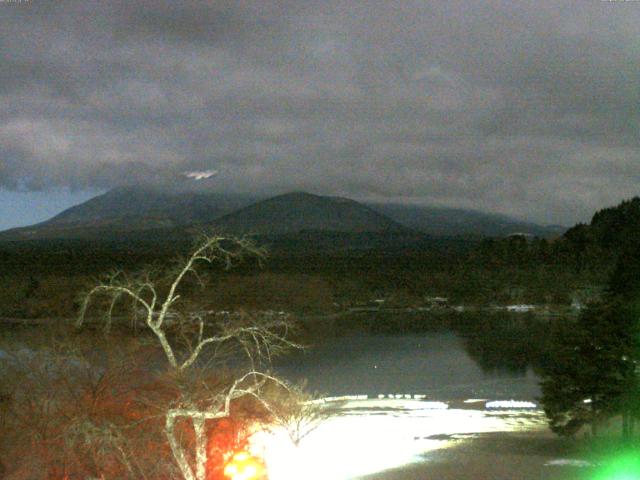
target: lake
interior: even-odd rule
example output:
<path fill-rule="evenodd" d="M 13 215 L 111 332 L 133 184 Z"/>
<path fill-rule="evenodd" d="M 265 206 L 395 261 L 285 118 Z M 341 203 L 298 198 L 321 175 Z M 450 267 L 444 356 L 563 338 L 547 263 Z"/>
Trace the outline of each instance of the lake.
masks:
<path fill-rule="evenodd" d="M 544 361 L 545 332 L 549 332 L 548 322 L 516 319 L 498 323 L 432 330 L 419 333 L 390 334 L 361 332 L 329 339 L 300 353 L 278 360 L 275 365 L 276 372 L 292 381 L 306 380 L 308 389 L 324 396 L 343 398 L 327 402 L 339 405 L 339 414 L 319 426 L 294 449 L 278 431 L 257 442 L 258 453 L 267 459 L 271 480 L 291 480 L 302 477 L 320 480 L 330 478 L 334 480 L 377 479 L 414 480 L 427 478 L 454 479 L 579 479 L 590 466 L 584 459 L 573 457 L 571 446 L 548 431 L 544 412 L 535 404 L 540 394 L 535 368 Z"/>
<path fill-rule="evenodd" d="M 535 375 L 531 365 L 516 370 L 509 368 L 510 359 L 505 357 L 504 368 L 485 369 L 467 353 L 468 340 L 450 330 L 417 334 L 379 334 L 361 333 L 338 337 L 309 348 L 304 353 L 295 353 L 277 361 L 275 365 L 276 371 L 286 378 L 296 381 L 307 379 L 309 390 L 330 396 L 353 395 L 366 395 L 373 396 L 395 394 L 423 395 L 432 400 L 455 400 L 475 398 L 536 400 L 540 393 Z"/>
<path fill-rule="evenodd" d="M 535 370 L 544 360 L 545 332 L 550 331 L 548 320 L 533 320 L 516 315 L 505 318 L 480 318 L 466 323 L 454 322 L 446 327 L 428 327 L 421 332 L 389 334 L 364 329 L 347 334 L 328 336 L 305 350 L 277 359 L 273 366 L 276 373 L 293 382 L 307 380 L 307 389 L 324 397 L 347 397 L 340 400 L 327 400 L 326 405 L 337 408 L 337 414 L 322 423 L 294 447 L 283 432 L 277 430 L 257 436 L 252 448 L 267 461 L 270 480 L 316 479 L 321 480 L 391 479 L 408 480 L 436 477 L 443 479 L 516 478 L 525 480 L 578 478 L 583 459 L 573 457 L 547 429 L 544 413 L 534 404 L 540 393 Z M 22 336 L 31 337 L 32 330 L 15 329 L 11 337 L 19 343 Z M 477 476 L 472 472 L 477 468 L 484 469 L 485 474 Z M 153 364 L 164 365 L 161 355 Z"/>

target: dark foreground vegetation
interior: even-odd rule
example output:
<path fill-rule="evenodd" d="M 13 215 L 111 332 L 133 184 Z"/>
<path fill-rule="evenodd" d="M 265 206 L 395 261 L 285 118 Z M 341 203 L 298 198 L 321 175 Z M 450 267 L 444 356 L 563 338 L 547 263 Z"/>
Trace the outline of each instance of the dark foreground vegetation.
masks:
<path fill-rule="evenodd" d="M 244 306 L 284 309 L 298 313 L 330 313 L 343 308 L 368 305 L 375 300 L 384 300 L 389 307 L 414 307 L 428 305 L 430 297 L 444 297 L 450 305 L 504 305 L 521 303 L 570 306 L 573 301 L 584 301 L 597 293 L 607 279 L 608 265 L 599 256 L 585 265 L 576 266 L 572 244 L 564 238 L 553 242 L 513 237 L 499 240 L 441 240 L 415 248 L 399 250 L 382 249 L 318 251 L 308 244 L 306 250 L 294 255 L 280 246 L 268 243 L 270 255 L 258 269 L 255 262 L 249 262 L 232 271 L 216 270 L 216 279 L 204 294 L 222 309 Z M 114 270 L 135 271 L 146 265 L 163 265 L 178 251 L 187 252 L 188 244 L 147 243 L 124 245 L 69 241 L 0 245 L 0 316 L 24 318 L 73 317 L 78 307 L 77 292 L 94 281 L 101 274 Z"/>

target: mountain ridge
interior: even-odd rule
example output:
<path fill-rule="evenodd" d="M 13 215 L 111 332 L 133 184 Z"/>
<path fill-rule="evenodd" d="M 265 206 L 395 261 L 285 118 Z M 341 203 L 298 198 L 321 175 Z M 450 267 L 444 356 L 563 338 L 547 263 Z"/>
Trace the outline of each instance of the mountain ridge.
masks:
<path fill-rule="evenodd" d="M 304 192 L 290 192 L 266 199 L 226 215 L 215 221 L 213 225 L 225 231 L 247 234 L 287 234 L 304 231 L 354 232 L 399 232 L 408 231 L 408 228 L 356 201 L 343 197 L 322 196 Z"/>
<path fill-rule="evenodd" d="M 276 235 L 289 235 L 304 231 L 356 233 L 364 232 L 443 236 L 502 236 L 519 233 L 550 237 L 559 235 L 564 231 L 564 227 L 545 227 L 500 215 L 460 209 L 408 205 L 361 202 L 345 197 L 320 195 L 297 191 L 264 198 L 255 195 L 225 194 L 208 191 L 173 191 L 160 187 L 118 187 L 78 205 L 71 207 L 48 220 L 31 226 L 12 229 L 0 233 L 0 240 L 11 241 L 64 238 L 101 238 L 105 235 L 116 238 L 120 234 L 144 235 L 138 233 L 148 231 L 160 232 L 164 229 L 176 232 L 192 229 L 214 229 L 235 234 Z"/>
<path fill-rule="evenodd" d="M 507 215 L 460 208 L 413 205 L 409 204 L 367 202 L 366 205 L 395 220 L 409 228 L 435 236 L 479 236 L 500 237 L 520 233 L 547 238 L 560 237 L 568 228 L 560 225 L 542 225 L 514 218 Z"/>
<path fill-rule="evenodd" d="M 132 218 L 144 216 L 163 218 L 177 225 L 194 222 L 212 221 L 221 216 L 258 200 L 258 197 L 246 195 L 227 195 L 215 193 L 193 192 L 175 192 L 153 188 L 126 186 L 128 187 L 118 187 L 78 205 L 69 208 L 39 225 L 69 223 L 87 221 L 87 217 L 91 217 L 95 220 L 102 220 Z M 135 203 L 136 210 L 130 211 L 131 204 Z"/>

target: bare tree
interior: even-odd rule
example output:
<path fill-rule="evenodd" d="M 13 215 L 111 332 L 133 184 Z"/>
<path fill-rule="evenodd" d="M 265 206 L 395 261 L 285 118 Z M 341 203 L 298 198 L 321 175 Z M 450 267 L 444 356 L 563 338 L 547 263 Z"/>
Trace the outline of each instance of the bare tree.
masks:
<path fill-rule="evenodd" d="M 287 385 L 286 389 L 280 391 L 281 396 L 269 406 L 271 415 L 270 426 L 283 429 L 293 444 L 297 447 L 301 441 L 320 426 L 326 420 L 337 413 L 343 403 L 337 402 L 328 403 L 307 392 L 305 382 L 298 385 Z"/>
<path fill-rule="evenodd" d="M 167 286 L 163 289 L 160 280 L 147 272 L 132 277 L 119 272 L 110 276 L 107 281 L 92 288 L 84 297 L 76 326 L 81 327 L 85 321 L 90 304 L 97 297 L 102 296 L 108 300 L 105 311 L 105 330 L 109 330 L 113 322 L 115 307 L 121 300 L 128 299 L 142 315 L 142 322 L 155 336 L 171 368 L 177 376 L 187 377 L 186 373 L 200 362 L 219 360 L 226 347 L 235 344 L 251 363 L 246 372 L 229 381 L 216 386 L 213 391 L 205 386 L 206 395 L 195 395 L 187 388 L 180 397 L 166 412 L 164 430 L 175 460 L 185 480 L 205 480 L 207 455 L 206 422 L 230 416 L 233 402 L 242 398 L 251 398 L 268 411 L 275 411 L 264 397 L 265 386 L 276 384 L 285 389 L 289 388 L 285 383 L 273 376 L 258 370 L 263 363 L 269 362 L 272 356 L 285 350 L 302 347 L 287 337 L 292 325 L 289 315 L 273 312 L 251 314 L 244 312 L 217 312 L 191 308 L 187 313 L 182 313 L 178 307 L 181 297 L 180 290 L 189 275 L 199 282 L 203 281 L 197 270 L 198 265 L 220 262 L 228 268 L 238 259 L 247 255 L 263 258 L 264 252 L 246 239 L 232 239 L 219 236 L 205 237 L 188 257 L 180 261 L 170 273 Z M 177 422 L 182 419 L 191 421 L 195 437 L 195 455 L 188 455 L 176 431 Z"/>
<path fill-rule="evenodd" d="M 191 367 L 206 346 L 218 347 L 229 341 L 240 342 L 246 350 L 250 341 L 255 347 L 257 355 L 269 357 L 285 348 L 299 347 L 285 337 L 291 323 L 286 315 L 263 314 L 249 318 L 245 315 L 217 314 L 205 311 L 191 311 L 185 316 L 174 309 L 181 296 L 178 292 L 187 275 L 192 274 L 198 281 L 202 280 L 196 268 L 199 263 L 223 262 L 229 268 L 235 260 L 249 254 L 260 258 L 264 258 L 264 251 L 245 239 L 232 239 L 216 236 L 205 238 L 194 251 L 169 274 L 171 282 L 165 295 L 161 295 L 158 280 L 152 278 L 148 271 L 133 277 L 120 272 L 111 275 L 107 281 L 94 287 L 84 296 L 76 326 L 82 326 L 90 303 L 97 295 L 108 297 L 109 303 L 105 316 L 105 328 L 108 332 L 112 324 L 114 308 L 120 299 L 127 298 L 143 313 L 143 322 L 157 338 L 171 367 L 180 371 Z M 168 338 L 168 331 L 177 321 L 182 339 L 186 339 L 189 347 L 187 355 L 179 356 Z M 205 335 L 205 330 L 214 331 L 212 335 Z M 192 334 L 189 339 L 185 334 L 188 329 Z"/>

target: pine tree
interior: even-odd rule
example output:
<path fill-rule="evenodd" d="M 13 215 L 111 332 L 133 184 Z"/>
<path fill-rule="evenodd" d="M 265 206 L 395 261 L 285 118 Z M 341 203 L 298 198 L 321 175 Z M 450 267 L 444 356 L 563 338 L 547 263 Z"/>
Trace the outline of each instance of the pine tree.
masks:
<path fill-rule="evenodd" d="M 626 423 L 633 412 L 638 390 L 636 371 L 638 363 L 638 351 L 639 337 L 637 329 L 637 317 L 635 308 L 617 298 L 611 298 L 589 305 L 576 321 L 562 326 L 555 334 L 554 362 L 546 366 L 541 383 L 542 393 L 542 403 L 553 431 L 563 435 L 572 435 L 585 424 L 590 424 L 595 435 L 600 421 L 617 414 L 622 414 Z"/>

